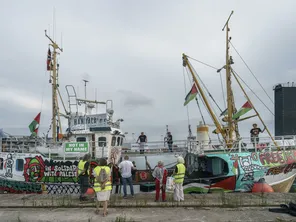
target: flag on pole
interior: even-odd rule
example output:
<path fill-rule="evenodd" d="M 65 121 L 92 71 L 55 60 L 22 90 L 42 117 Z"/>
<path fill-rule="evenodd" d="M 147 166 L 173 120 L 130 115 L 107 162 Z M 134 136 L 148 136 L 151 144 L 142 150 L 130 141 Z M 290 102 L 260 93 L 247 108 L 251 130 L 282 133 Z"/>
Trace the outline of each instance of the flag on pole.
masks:
<path fill-rule="evenodd" d="M 196 87 L 195 83 L 194 83 L 189 93 L 186 95 L 184 105 L 185 106 L 192 100 L 195 98 L 198 92 L 197 88 Z"/>
<path fill-rule="evenodd" d="M 47 71 L 51 71 L 52 69 L 51 53 L 50 48 L 48 48 L 47 63 Z"/>
<path fill-rule="evenodd" d="M 238 112 L 233 115 L 232 119 L 236 119 L 248 112 L 252 109 L 252 107 L 250 103 L 249 102 L 248 100 L 240 109 Z"/>
<path fill-rule="evenodd" d="M 41 111 L 34 119 L 29 126 L 30 132 L 31 132 L 31 136 L 37 136 L 40 122 Z"/>

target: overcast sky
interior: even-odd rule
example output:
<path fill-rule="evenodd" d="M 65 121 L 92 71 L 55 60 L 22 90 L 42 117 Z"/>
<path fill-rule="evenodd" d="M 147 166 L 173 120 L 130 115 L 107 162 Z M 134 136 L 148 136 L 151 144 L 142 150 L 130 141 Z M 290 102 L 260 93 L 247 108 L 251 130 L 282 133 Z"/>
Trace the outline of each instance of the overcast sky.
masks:
<path fill-rule="evenodd" d="M 132 135 L 144 131 L 150 140 L 159 140 L 165 132 L 165 126 L 169 125 L 170 130 L 176 139 L 183 139 L 187 134 L 187 109 L 183 105 L 185 95 L 191 89 L 186 76 L 186 93 L 185 92 L 182 62 L 182 53 L 219 68 L 225 64 L 225 32 L 221 31 L 231 11 L 235 10 L 230 22 L 232 42 L 253 71 L 269 95 L 273 99 L 273 86 L 278 83 L 295 81 L 296 68 L 295 59 L 296 19 L 295 12 L 296 0 L 274 1 L 239 1 L 235 0 L 215 1 L 179 1 L 175 0 L 159 1 L 36 1 L 27 0 L 14 3 L 10 1 L 1 1 L 0 16 L 1 37 L 0 46 L 1 73 L 0 78 L 0 127 L 10 134 L 29 134 L 28 126 L 38 112 L 42 111 L 41 126 L 42 133 L 47 131 L 51 118 L 51 87 L 46 69 L 46 57 L 49 42 L 44 35 L 45 28 L 60 44 L 62 32 L 64 52 L 59 56 L 60 69 L 59 78 L 60 90 L 65 102 L 67 102 L 65 85 L 74 85 L 80 97 L 84 97 L 84 92 L 82 79 L 86 77 L 89 81 L 87 95 L 94 100 L 96 88 L 98 100 L 113 99 L 116 118 L 124 118 L 122 129 Z M 222 109 L 225 109 L 219 75 L 215 70 L 192 61 L 194 67 Z M 274 113 L 274 106 L 256 82 L 233 49 L 230 51 L 235 63 L 233 67 L 250 86 Z M 251 98 L 273 133 L 274 132 L 273 115 L 258 101 L 254 95 L 250 94 Z M 193 100 L 188 106 L 190 122 L 195 133 L 195 125 L 202 119 L 196 104 Z M 238 110 L 246 100 L 235 84 L 235 97 Z M 252 119 L 241 124 L 243 130 L 242 134 L 247 136 L 252 122 L 258 122 L 261 127 L 259 120 Z M 53 7 L 55 7 L 56 29 L 53 34 Z M 204 108 L 202 108 L 208 124 L 212 124 Z M 225 69 L 221 73 L 225 82 Z"/>

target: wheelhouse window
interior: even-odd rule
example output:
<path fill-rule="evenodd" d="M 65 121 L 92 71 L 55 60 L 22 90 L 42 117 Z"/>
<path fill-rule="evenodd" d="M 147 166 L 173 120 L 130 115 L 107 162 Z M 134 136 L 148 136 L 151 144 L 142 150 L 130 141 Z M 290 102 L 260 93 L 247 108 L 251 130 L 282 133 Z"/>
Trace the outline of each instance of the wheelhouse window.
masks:
<path fill-rule="evenodd" d="M 24 160 L 22 159 L 17 159 L 16 162 L 16 171 L 23 171 L 24 169 Z"/>
<path fill-rule="evenodd" d="M 123 138 L 121 138 L 121 142 L 120 144 L 122 147 L 123 142 Z"/>
<path fill-rule="evenodd" d="M 112 137 L 111 146 L 115 146 L 116 144 L 116 137 L 114 136 Z"/>
<path fill-rule="evenodd" d="M 86 142 L 86 137 L 77 137 L 76 140 L 76 142 Z"/>
<path fill-rule="evenodd" d="M 98 146 L 101 147 L 105 147 L 106 145 L 106 137 L 99 137 L 98 140 Z"/>
<path fill-rule="evenodd" d="M 4 159 L 2 158 L 0 158 L 0 170 L 3 170 L 4 163 Z"/>
<path fill-rule="evenodd" d="M 117 137 L 117 146 L 121 146 L 120 145 L 121 138 L 119 137 Z"/>

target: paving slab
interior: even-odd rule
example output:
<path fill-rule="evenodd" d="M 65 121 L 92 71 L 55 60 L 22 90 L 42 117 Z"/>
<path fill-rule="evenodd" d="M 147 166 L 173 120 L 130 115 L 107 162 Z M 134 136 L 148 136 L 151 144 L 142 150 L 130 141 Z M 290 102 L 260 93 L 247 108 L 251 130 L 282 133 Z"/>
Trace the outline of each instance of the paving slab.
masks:
<path fill-rule="evenodd" d="M 184 207 L 180 208 L 109 208 L 109 213 L 106 217 L 94 214 L 94 209 L 88 208 L 58 208 L 54 209 L 46 208 L 39 209 L 19 208 L 0 208 L 0 221 L 3 222 L 7 221 L 12 222 L 16 221 L 19 222 L 32 222 L 36 221 L 45 222 L 56 222 L 61 221 L 68 222 L 130 222 L 132 221 L 137 222 L 141 221 L 154 222 L 160 222 L 185 221 L 189 222 L 193 221 L 200 222 L 246 222 L 250 221 L 263 222 L 267 221 L 271 222 L 296 221 L 296 217 L 293 217 L 288 214 L 282 214 L 269 212 L 267 208 L 258 207 L 256 208 L 203 208 Z"/>

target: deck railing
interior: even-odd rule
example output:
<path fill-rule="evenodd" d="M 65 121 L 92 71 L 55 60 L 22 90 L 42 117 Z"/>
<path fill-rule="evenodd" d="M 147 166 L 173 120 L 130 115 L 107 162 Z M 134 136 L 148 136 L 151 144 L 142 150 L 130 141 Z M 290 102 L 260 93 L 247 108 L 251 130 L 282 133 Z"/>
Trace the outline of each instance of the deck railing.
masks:
<path fill-rule="evenodd" d="M 173 142 L 172 149 L 173 153 L 184 153 L 188 152 L 198 154 L 202 154 L 212 152 L 238 152 L 249 151 L 276 150 L 278 147 L 283 150 L 294 148 L 296 147 L 296 135 L 292 135 L 288 136 L 280 136 L 273 137 L 277 144 L 277 147 L 270 137 L 260 137 L 258 143 L 256 140 L 252 141 L 249 137 L 243 137 L 236 141 L 231 148 L 227 148 L 227 145 L 221 141 L 217 140 L 196 141 L 188 140 L 176 140 Z M 51 142 L 45 143 L 44 139 L 38 138 L 39 139 L 34 139 L 27 137 L 20 138 L 12 137 L 0 139 L 0 152 L 23 153 L 40 153 L 44 155 L 54 155 L 64 149 L 64 142 L 56 142 L 55 145 Z M 156 141 L 154 142 L 148 142 L 144 147 L 144 154 L 166 153 L 170 153 L 168 144 L 161 141 Z M 109 144 L 107 142 L 103 147 L 98 145 L 98 141 L 89 141 L 89 153 L 95 153 L 95 156 L 106 156 L 108 151 Z M 123 154 L 140 154 L 140 148 L 138 143 L 129 143 L 131 144 L 121 146 Z M 42 148 L 43 152 L 39 150 Z"/>

